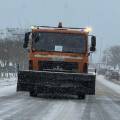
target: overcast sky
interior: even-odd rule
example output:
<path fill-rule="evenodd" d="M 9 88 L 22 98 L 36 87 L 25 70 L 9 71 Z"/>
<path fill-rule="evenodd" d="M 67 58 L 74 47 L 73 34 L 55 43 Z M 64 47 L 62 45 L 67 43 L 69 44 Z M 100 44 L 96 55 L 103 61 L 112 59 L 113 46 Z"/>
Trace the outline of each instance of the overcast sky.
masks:
<path fill-rule="evenodd" d="M 93 28 L 93 32 L 97 37 L 97 57 L 99 57 L 100 53 L 100 48 L 104 49 L 107 47 L 114 45 L 120 45 L 120 0 L 0 0 L 0 28 L 13 27 L 29 27 L 32 25 L 52 25 L 56 26 L 60 20 L 61 21 L 62 21 L 64 26 L 79 27 L 83 27 L 90 26 Z"/>

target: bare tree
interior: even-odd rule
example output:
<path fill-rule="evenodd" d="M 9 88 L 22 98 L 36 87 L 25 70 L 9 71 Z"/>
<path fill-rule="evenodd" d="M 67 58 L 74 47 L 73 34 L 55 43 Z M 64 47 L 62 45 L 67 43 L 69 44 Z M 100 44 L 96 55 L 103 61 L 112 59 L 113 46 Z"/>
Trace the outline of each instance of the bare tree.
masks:
<path fill-rule="evenodd" d="M 107 65 L 112 65 L 110 66 L 116 67 L 117 64 L 120 68 L 120 45 L 116 45 L 118 46 L 113 46 L 105 50 L 103 56 L 102 60 L 104 63 L 105 61 Z"/>
<path fill-rule="evenodd" d="M 9 73 L 13 72 L 12 73 L 16 71 L 17 65 L 18 64 L 19 64 L 21 69 L 25 69 L 27 66 L 27 52 L 23 49 L 22 45 L 23 47 L 23 40 L 21 39 L 12 40 L 10 39 L 4 38 L 6 39 L 0 40 L 0 76 L 1 78 L 1 73 L 3 73 L 3 77 L 5 77 L 5 73 L 8 73 L 8 77 L 9 77 Z"/>

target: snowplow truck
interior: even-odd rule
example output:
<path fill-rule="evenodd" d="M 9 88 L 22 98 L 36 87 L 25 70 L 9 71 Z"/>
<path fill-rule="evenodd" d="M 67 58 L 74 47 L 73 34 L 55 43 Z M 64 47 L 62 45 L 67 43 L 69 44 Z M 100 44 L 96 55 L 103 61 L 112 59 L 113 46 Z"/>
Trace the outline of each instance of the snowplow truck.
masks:
<path fill-rule="evenodd" d="M 34 97 L 41 93 L 44 94 L 65 94 L 76 95 L 80 98 L 85 98 L 85 95 L 94 95 L 95 93 L 95 80 L 96 76 L 88 73 L 89 56 L 92 53 L 96 50 L 96 37 L 92 35 L 89 35 L 90 29 L 91 28 L 73 28 L 63 27 L 61 23 L 59 23 L 58 27 L 42 26 L 32 26 L 31 31 L 26 33 L 25 34 L 24 45 L 22 47 L 27 48 L 28 52 L 29 60 L 29 70 L 19 70 L 18 73 L 17 91 L 27 91 L 31 94 L 29 95 Z M 91 37 L 91 43 L 87 42 Z"/>

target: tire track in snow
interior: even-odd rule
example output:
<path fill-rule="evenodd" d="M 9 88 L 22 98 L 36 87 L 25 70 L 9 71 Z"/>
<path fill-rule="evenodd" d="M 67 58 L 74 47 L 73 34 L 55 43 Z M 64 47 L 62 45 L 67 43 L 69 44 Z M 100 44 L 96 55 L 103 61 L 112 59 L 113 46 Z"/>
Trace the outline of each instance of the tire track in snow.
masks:
<path fill-rule="evenodd" d="M 79 102 L 76 100 L 69 100 L 67 101 L 63 101 L 59 102 L 52 107 L 47 114 L 42 120 L 81 120 L 81 118 L 83 114 L 85 109 L 86 103 L 83 102 L 79 100 Z"/>

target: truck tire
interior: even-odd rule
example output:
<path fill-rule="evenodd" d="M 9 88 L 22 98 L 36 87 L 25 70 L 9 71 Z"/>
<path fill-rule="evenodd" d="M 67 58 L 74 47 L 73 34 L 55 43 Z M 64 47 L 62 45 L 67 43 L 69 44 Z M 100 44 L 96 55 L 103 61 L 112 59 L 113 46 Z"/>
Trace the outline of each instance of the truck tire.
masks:
<path fill-rule="evenodd" d="M 79 94 L 78 97 L 78 99 L 85 99 L 85 94 Z"/>

